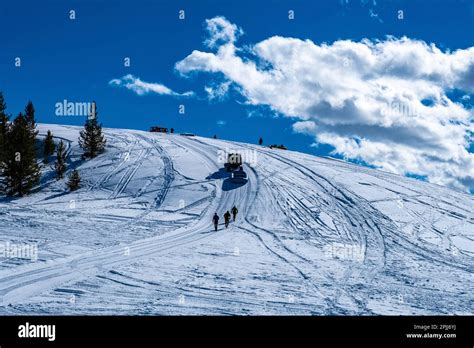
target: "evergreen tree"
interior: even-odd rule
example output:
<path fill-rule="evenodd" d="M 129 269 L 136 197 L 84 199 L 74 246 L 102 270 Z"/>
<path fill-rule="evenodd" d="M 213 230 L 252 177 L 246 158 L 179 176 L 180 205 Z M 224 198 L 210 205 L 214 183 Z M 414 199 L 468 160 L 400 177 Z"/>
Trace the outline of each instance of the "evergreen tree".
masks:
<path fill-rule="evenodd" d="M 84 151 L 83 156 L 85 158 L 93 158 L 105 150 L 106 139 L 102 133 L 102 125 L 98 123 L 96 107 L 94 107 L 92 115 L 87 120 L 85 124 L 84 129 L 80 133 L 79 144 Z"/>
<path fill-rule="evenodd" d="M 25 110 L 25 117 L 27 125 L 28 133 L 29 133 L 30 141 L 34 144 L 35 144 L 38 131 L 36 130 L 35 111 L 33 104 L 30 100 L 26 105 Z"/>
<path fill-rule="evenodd" d="M 74 191 L 78 189 L 80 186 L 81 179 L 79 173 L 76 169 L 74 169 L 68 178 L 69 178 L 67 185 L 70 190 L 70 191 Z"/>
<path fill-rule="evenodd" d="M 46 163 L 50 162 L 49 161 L 49 156 L 50 156 L 54 153 L 55 149 L 55 145 L 53 140 L 53 136 L 50 130 L 48 130 L 47 135 L 44 142 L 43 156 L 44 156 L 43 162 Z"/>
<path fill-rule="evenodd" d="M 56 176 L 57 180 L 59 180 L 63 178 L 66 170 L 66 153 L 65 149 L 64 142 L 61 140 L 58 145 L 57 150 L 57 154 L 55 166 Z"/>
<path fill-rule="evenodd" d="M 14 120 L 7 135 L 6 148 L 4 160 L 4 168 L 3 173 L 5 180 L 6 190 L 8 195 L 17 195 L 22 196 L 30 192 L 31 188 L 39 183 L 40 175 L 40 169 L 37 162 L 35 147 L 35 130 L 34 113 L 28 117 L 20 113 Z"/>
<path fill-rule="evenodd" d="M 28 101 L 28 102 L 25 108 L 25 117 L 28 124 L 34 128 L 36 127 L 35 114 L 35 110 L 32 101 Z"/>
<path fill-rule="evenodd" d="M 4 161 L 4 156 L 6 155 L 6 151 L 7 139 L 9 128 L 9 116 L 5 113 L 6 107 L 6 103 L 2 92 L 0 92 L 0 172 L 1 174 L 2 165 Z"/>
<path fill-rule="evenodd" d="M 7 144 L 8 144 L 7 140 L 8 134 L 10 127 L 9 120 L 9 116 L 5 112 L 6 108 L 6 104 L 2 92 L 0 92 L 0 193 L 3 193 L 5 190 L 5 183 L 2 177 L 5 166 L 6 155 L 7 151 Z"/>

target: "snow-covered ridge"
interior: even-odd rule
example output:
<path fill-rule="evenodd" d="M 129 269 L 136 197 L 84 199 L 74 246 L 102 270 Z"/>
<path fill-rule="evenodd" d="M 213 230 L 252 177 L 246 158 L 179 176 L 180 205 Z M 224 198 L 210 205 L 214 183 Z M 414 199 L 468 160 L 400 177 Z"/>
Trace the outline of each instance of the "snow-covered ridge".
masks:
<path fill-rule="evenodd" d="M 243 143 L 174 134 L 156 134 L 133 130 L 105 129 L 108 151 L 93 160 L 81 161 L 77 140 L 80 127 L 41 124 L 40 135 L 51 129 L 56 139 L 64 139 L 68 145 L 69 169 L 78 168 L 82 178 L 82 188 L 74 193 L 67 192 L 64 181 L 55 181 L 52 167 L 45 168 L 40 191 L 20 199 L 0 199 L 0 244 L 37 246 L 37 260 L 0 255 L 0 313 L 192 314 L 472 314 L 474 286 L 474 196 L 427 183 L 330 159 Z M 252 155 L 252 163 L 243 165 L 250 179 L 247 184 L 236 186 L 229 181 L 219 157 L 223 150 L 240 150 Z M 214 233 L 211 218 L 215 211 L 221 216 L 235 204 L 240 210 L 236 221 Z"/>

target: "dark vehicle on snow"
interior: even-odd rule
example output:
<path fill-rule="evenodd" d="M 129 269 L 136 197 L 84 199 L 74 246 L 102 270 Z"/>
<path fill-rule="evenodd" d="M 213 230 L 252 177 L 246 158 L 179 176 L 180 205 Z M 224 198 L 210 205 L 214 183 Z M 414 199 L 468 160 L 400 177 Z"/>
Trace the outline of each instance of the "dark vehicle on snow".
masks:
<path fill-rule="evenodd" d="M 150 127 L 150 132 L 164 133 L 168 133 L 168 128 L 155 126 L 151 126 L 153 127 Z"/>
<path fill-rule="evenodd" d="M 225 167 L 226 171 L 230 172 L 235 170 L 242 166 L 242 158 L 241 154 L 235 153 L 231 153 L 229 154 L 228 155 L 227 161 L 224 165 L 224 169 Z"/>
<path fill-rule="evenodd" d="M 283 144 L 279 145 L 273 144 L 274 145 L 270 145 L 269 148 L 271 149 L 276 148 L 278 149 L 287 150 L 287 146 L 286 148 Z"/>

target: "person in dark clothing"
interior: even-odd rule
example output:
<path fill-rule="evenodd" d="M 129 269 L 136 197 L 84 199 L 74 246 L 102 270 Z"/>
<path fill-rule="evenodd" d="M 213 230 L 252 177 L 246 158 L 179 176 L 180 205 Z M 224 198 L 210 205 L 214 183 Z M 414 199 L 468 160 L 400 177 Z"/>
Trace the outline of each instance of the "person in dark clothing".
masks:
<path fill-rule="evenodd" d="M 213 220 L 215 231 L 217 231 L 218 227 L 219 216 L 218 216 L 216 212 L 215 215 L 214 215 L 212 220 Z"/>
<path fill-rule="evenodd" d="M 234 205 L 232 209 L 231 208 L 231 212 L 233 216 L 233 221 L 237 220 L 236 219 L 236 216 L 238 212 L 238 210 L 235 205 Z"/>
<path fill-rule="evenodd" d="M 224 213 L 225 227 L 227 228 L 229 224 L 231 215 L 229 211 L 226 211 L 225 215 Z"/>

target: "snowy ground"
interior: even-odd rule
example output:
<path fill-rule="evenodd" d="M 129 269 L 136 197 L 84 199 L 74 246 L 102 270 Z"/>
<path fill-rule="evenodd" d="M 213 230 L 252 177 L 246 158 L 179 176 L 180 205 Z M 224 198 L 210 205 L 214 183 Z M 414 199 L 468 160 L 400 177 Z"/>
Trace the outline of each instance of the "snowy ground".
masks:
<path fill-rule="evenodd" d="M 68 143 L 69 169 L 79 168 L 84 186 L 74 194 L 65 191 L 65 181 L 55 181 L 52 165 L 45 167 L 40 191 L 21 199 L 0 199 L 0 245 L 37 247 L 37 258 L 0 255 L 0 314 L 316 314 L 474 314 L 474 196 L 415 180 L 334 160 L 299 153 L 219 140 L 107 128 L 107 151 L 93 160 L 81 161 L 77 140 L 79 127 L 40 125 L 40 134 L 44 135 L 48 129 Z M 243 150 L 249 161 L 243 166 L 249 176 L 248 184 L 237 186 L 231 183 L 223 170 L 219 150 Z M 221 217 L 234 203 L 240 210 L 237 220 L 226 230 L 222 225 L 217 233 L 212 230 L 211 217 L 217 211 Z"/>

